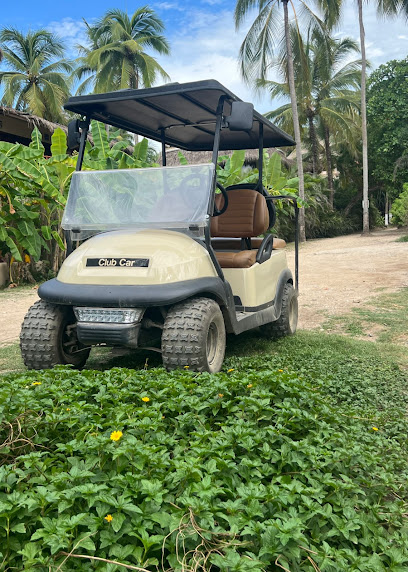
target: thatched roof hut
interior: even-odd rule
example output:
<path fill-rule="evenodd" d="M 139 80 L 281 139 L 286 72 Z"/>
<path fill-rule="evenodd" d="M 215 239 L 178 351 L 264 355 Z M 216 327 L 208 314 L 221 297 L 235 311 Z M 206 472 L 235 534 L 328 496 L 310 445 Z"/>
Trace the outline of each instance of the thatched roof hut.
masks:
<path fill-rule="evenodd" d="M 210 163 L 212 159 L 212 152 L 208 151 L 181 151 L 189 164 L 197 164 Z M 166 151 L 166 160 L 168 166 L 176 166 L 180 164 L 179 157 L 178 158 L 179 149 L 175 148 L 168 148 Z M 257 167 L 258 161 L 258 149 L 251 149 L 246 151 L 244 166 Z M 293 161 L 287 158 L 285 154 L 280 149 L 274 148 L 268 148 L 266 151 L 270 157 L 274 152 L 278 152 L 282 158 L 282 163 L 288 167 L 292 166 Z M 232 155 L 233 151 L 222 151 L 218 154 L 221 156 L 225 155 L 230 156 Z M 161 153 L 158 161 L 161 163 Z"/>
<path fill-rule="evenodd" d="M 31 133 L 36 126 L 42 134 L 42 140 L 46 153 L 50 154 L 51 136 L 55 129 L 59 127 L 67 132 L 66 126 L 51 122 L 37 116 L 25 112 L 21 112 L 5 106 L 0 106 L 0 141 L 4 141 L 14 143 L 21 143 L 25 145 L 29 144 L 31 140 Z"/>

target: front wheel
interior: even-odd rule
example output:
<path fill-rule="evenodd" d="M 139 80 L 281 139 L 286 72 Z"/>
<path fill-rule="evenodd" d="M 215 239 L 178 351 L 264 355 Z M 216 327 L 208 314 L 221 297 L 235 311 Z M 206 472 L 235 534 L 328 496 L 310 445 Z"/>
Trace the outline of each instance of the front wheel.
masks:
<path fill-rule="evenodd" d="M 90 348 L 80 344 L 76 335 L 76 321 L 71 307 L 63 306 L 56 306 L 41 300 L 35 303 L 29 310 L 24 319 L 20 335 L 20 345 L 22 357 L 25 365 L 28 369 L 49 369 L 59 364 L 64 365 L 72 365 L 76 368 L 82 368 L 85 364 L 90 352 Z"/>
<path fill-rule="evenodd" d="M 195 371 L 206 371 L 213 373 L 220 371 L 224 358 L 226 342 L 226 334 L 223 316 L 219 306 L 214 300 L 206 298 L 194 298 L 171 307 L 165 321 L 162 336 L 162 356 L 164 366 L 169 370 L 186 367 L 190 368 Z"/>
<path fill-rule="evenodd" d="M 278 339 L 295 333 L 297 328 L 298 314 L 298 300 L 296 291 L 291 283 L 286 283 L 283 290 L 282 299 L 282 305 L 280 317 L 275 321 L 261 326 L 260 329 L 262 334 L 270 339 Z"/>

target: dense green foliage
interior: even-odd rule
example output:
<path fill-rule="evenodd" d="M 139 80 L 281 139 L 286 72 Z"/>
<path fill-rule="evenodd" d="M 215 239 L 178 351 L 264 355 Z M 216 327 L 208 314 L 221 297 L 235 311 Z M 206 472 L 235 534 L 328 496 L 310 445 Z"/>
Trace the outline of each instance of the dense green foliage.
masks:
<path fill-rule="evenodd" d="M 391 212 L 393 216 L 393 223 L 399 226 L 408 226 L 408 182 L 403 187 L 403 191 L 396 200 L 393 201 Z"/>
<path fill-rule="evenodd" d="M 22 261 L 26 253 L 35 260 L 48 259 L 52 268 L 57 269 L 60 250 L 65 248 L 59 232 L 59 226 L 68 191 L 72 173 L 75 169 L 76 158 L 67 154 L 66 133 L 61 129 L 57 129 L 52 136 L 51 157 L 45 158 L 40 131 L 36 127 L 32 134 L 32 142 L 30 146 L 0 142 L 0 251 L 4 255 L 9 251 L 16 261 Z M 93 146 L 88 141 L 84 157 L 83 168 L 89 170 L 147 167 L 155 164 L 145 138 L 133 147 L 129 147 L 129 141 L 121 136 L 119 130 L 107 132 L 104 125 L 92 120 L 92 128 Z"/>
<path fill-rule="evenodd" d="M 407 162 L 396 170 L 396 164 L 400 158 L 406 155 L 408 150 L 408 59 L 403 60 L 393 60 L 381 66 L 371 74 L 369 84 L 367 107 L 369 126 L 369 145 L 371 172 L 374 180 L 373 184 L 379 185 L 393 197 L 397 196 L 402 189 L 402 184 L 408 180 L 408 171 Z"/>
<path fill-rule="evenodd" d="M 3 377 L 0 394 L 3 452 L 0 501 L 1 546 L 3 566 L 46 571 L 64 562 L 63 552 L 101 557 L 153 570 L 181 569 L 181 563 L 226 571 L 279 570 L 281 565 L 294 572 L 320 570 L 339 572 L 346 570 L 403 572 L 408 564 L 406 514 L 406 379 L 397 367 L 378 358 L 368 343 L 366 352 L 345 340 L 317 343 L 317 335 L 297 341 L 296 337 L 273 345 L 274 352 L 254 358 L 229 358 L 229 370 L 216 375 L 198 374 L 186 370 L 169 374 L 161 369 L 135 371 L 117 368 L 105 372 L 85 371 L 81 373 L 60 367 L 50 372 L 34 372 Z M 116 566 L 72 558 L 67 558 L 61 570 L 119 570 Z M 264 344 L 253 335 L 247 340 L 251 347 Z M 123 432 L 118 441 L 110 440 L 114 430 Z"/>

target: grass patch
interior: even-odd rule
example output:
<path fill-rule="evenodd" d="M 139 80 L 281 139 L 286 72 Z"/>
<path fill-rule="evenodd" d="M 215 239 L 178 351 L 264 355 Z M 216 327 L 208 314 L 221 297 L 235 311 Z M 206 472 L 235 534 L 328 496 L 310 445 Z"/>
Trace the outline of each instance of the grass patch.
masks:
<path fill-rule="evenodd" d="M 395 241 L 398 242 L 408 242 L 408 235 L 405 235 L 400 237 Z"/>
<path fill-rule="evenodd" d="M 0 568 L 56 570 L 71 551 L 86 558 L 68 557 L 61 571 L 121 571 L 116 565 L 92 561 L 93 556 L 151 570 L 212 569 L 219 572 L 276 571 L 286 568 L 292 572 L 396 571 L 408 569 L 407 523 L 408 475 L 406 464 L 408 423 L 406 415 L 408 400 L 406 373 L 379 352 L 380 345 L 318 332 L 304 332 L 273 344 L 252 333 L 230 339 L 224 372 L 215 375 L 199 374 L 184 370 L 169 374 L 156 365 L 161 357 L 132 354 L 118 356 L 98 349 L 88 364 L 107 371 L 86 370 L 79 372 L 61 367 L 45 372 L 25 372 L 1 377 L 0 408 L 2 454 L 0 472 Z"/>
<path fill-rule="evenodd" d="M 378 296 L 374 301 L 353 309 L 349 315 L 332 317 L 323 325 L 325 331 L 346 334 L 351 336 L 363 338 L 381 342 L 379 349 L 384 355 L 389 354 L 404 367 L 408 367 L 408 353 L 406 349 L 408 345 L 407 320 L 408 310 L 408 288 L 405 288 L 396 293 Z"/>

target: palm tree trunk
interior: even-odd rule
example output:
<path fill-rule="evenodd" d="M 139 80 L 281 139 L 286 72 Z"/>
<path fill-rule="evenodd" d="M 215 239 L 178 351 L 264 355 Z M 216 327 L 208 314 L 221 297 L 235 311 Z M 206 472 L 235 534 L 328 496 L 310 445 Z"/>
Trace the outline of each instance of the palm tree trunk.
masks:
<path fill-rule="evenodd" d="M 312 145 L 312 163 L 313 175 L 316 176 L 318 172 L 318 162 L 319 164 L 318 147 L 317 136 L 315 127 L 312 114 L 308 116 L 309 130 L 309 134 Z"/>
<path fill-rule="evenodd" d="M 284 16 L 285 36 L 287 53 L 288 71 L 288 79 L 292 110 L 296 148 L 296 153 L 299 182 L 299 196 L 303 201 L 305 197 L 304 190 L 304 179 L 301 142 L 299 122 L 297 106 L 297 102 L 295 86 L 293 60 L 292 47 L 291 48 L 289 25 L 288 4 L 288 0 L 283 0 Z M 299 210 L 299 237 L 302 242 L 306 241 L 305 228 L 305 220 L 304 209 L 302 206 Z"/>
<path fill-rule="evenodd" d="M 358 0 L 359 21 L 360 29 L 360 36 L 361 52 L 362 66 L 361 89 L 361 106 L 362 128 L 362 141 L 363 163 L 363 234 L 369 234 L 369 213 L 368 190 L 368 154 L 367 131 L 366 98 L 366 63 L 365 40 L 365 34 L 363 20 L 363 13 L 362 0 Z"/>
<path fill-rule="evenodd" d="M 334 204 L 334 187 L 332 165 L 332 157 L 330 145 L 330 133 L 328 128 L 325 124 L 324 129 L 325 150 L 327 166 L 328 185 L 330 194 L 329 196 L 330 204 L 333 210 Z"/>

